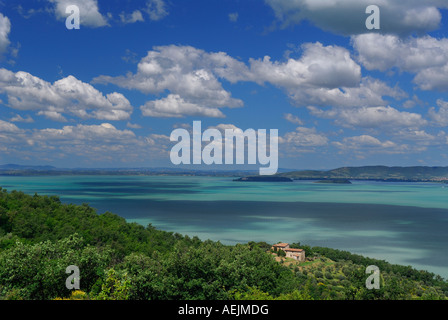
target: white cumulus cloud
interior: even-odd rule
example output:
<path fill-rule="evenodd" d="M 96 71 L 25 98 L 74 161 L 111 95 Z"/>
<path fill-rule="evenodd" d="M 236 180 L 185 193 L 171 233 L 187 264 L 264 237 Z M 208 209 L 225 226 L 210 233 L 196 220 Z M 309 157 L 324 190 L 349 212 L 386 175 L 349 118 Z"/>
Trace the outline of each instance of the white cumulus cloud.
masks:
<path fill-rule="evenodd" d="M 142 112 L 143 116 L 157 117 L 178 118 L 189 116 L 199 116 L 220 118 L 224 117 L 223 113 L 217 108 L 210 108 L 187 102 L 178 95 L 174 94 L 170 94 L 165 98 L 159 100 L 151 101 L 146 102 L 145 105 L 141 106 L 140 108 Z"/>
<path fill-rule="evenodd" d="M 10 44 L 9 36 L 11 29 L 11 23 L 8 17 L 4 16 L 1 12 L 0 14 L 0 57 L 6 52 Z"/>
<path fill-rule="evenodd" d="M 231 97 L 231 93 L 223 88 L 221 80 L 226 80 L 233 84 L 239 82 L 254 82 L 262 85 L 269 83 L 287 92 L 297 105 L 334 103 L 352 105 L 366 105 L 362 101 L 366 96 L 370 104 L 380 104 L 385 102 L 381 99 L 381 94 L 398 95 L 397 90 L 391 89 L 381 83 L 361 78 L 361 67 L 352 59 L 348 50 L 338 46 L 324 46 L 320 43 L 309 43 L 302 46 L 303 54 L 295 59 L 291 58 L 285 61 L 273 61 L 268 55 L 261 59 L 249 59 L 248 65 L 222 52 L 209 52 L 189 46 L 178 46 L 174 45 L 154 47 L 138 64 L 136 73 L 118 77 L 100 76 L 94 79 L 94 83 L 111 83 L 127 89 L 135 89 L 147 94 L 160 94 L 167 91 L 174 96 L 150 102 L 145 109 L 161 108 L 178 96 L 178 101 L 182 101 L 185 110 L 212 108 L 207 114 L 214 116 L 221 116 L 215 109 L 225 107 L 242 107 L 243 101 Z M 177 108 L 173 115 L 180 116 L 179 111 L 183 108 Z"/>
<path fill-rule="evenodd" d="M 279 137 L 279 142 L 285 144 L 290 144 L 296 147 L 298 146 L 303 147 L 316 147 L 323 146 L 327 145 L 329 141 L 327 137 L 322 133 L 317 132 L 316 128 L 297 127 L 295 131 L 286 133 L 283 137 Z"/>
<path fill-rule="evenodd" d="M 302 120 L 298 117 L 290 113 L 286 113 L 288 114 L 284 114 L 284 119 L 291 123 L 299 125 L 303 125 L 304 124 Z"/>
<path fill-rule="evenodd" d="M 105 96 L 91 85 L 83 82 L 72 76 L 69 76 L 53 83 L 53 84 L 25 72 L 20 71 L 15 73 L 1 67 L 0 72 L 0 92 L 6 94 L 8 98 L 7 106 L 14 109 L 21 110 L 30 110 L 38 112 L 43 115 L 54 120 L 64 120 L 63 113 L 85 119 L 92 118 L 106 120 L 122 120 L 129 119 L 133 109 L 129 102 L 122 94 L 115 92 L 108 94 Z"/>
<path fill-rule="evenodd" d="M 122 22 L 126 24 L 138 22 L 143 22 L 144 20 L 143 16 L 140 10 L 136 10 L 131 13 L 132 14 L 127 14 L 123 12 L 119 15 L 120 17 L 121 22 Z"/>
<path fill-rule="evenodd" d="M 268 82 L 274 85 L 291 90 L 304 86 L 311 87 L 327 88 L 350 87 L 357 86 L 361 78 L 361 67 L 351 58 L 350 53 L 347 49 L 336 46 L 324 46 L 318 42 L 316 43 L 307 43 L 302 45 L 303 55 L 297 59 L 290 58 L 285 62 L 272 62 L 270 57 L 266 56 L 262 59 L 250 59 L 250 80 L 257 82 Z"/>
<path fill-rule="evenodd" d="M 47 0 L 54 4 L 54 12 L 57 18 L 57 19 L 64 20 L 70 15 L 66 13 L 66 8 L 71 5 L 75 5 L 79 7 L 80 13 L 80 20 L 81 26 L 94 27 L 103 27 L 108 25 L 107 18 L 100 13 L 97 0 Z"/>
<path fill-rule="evenodd" d="M 168 15 L 169 13 L 167 8 L 167 4 L 162 0 L 148 0 L 146 10 L 150 18 L 150 20 L 157 21 L 162 19 Z"/>
<path fill-rule="evenodd" d="M 328 110 L 324 110 L 310 106 L 308 109 L 312 115 L 323 118 L 334 119 L 337 124 L 344 127 L 367 128 L 385 128 L 408 127 L 414 127 L 418 128 L 427 124 L 427 122 L 420 114 L 400 111 L 389 106 L 348 108 L 335 108 Z"/>
<path fill-rule="evenodd" d="M 421 33 L 434 30 L 440 26 L 441 20 L 441 14 L 440 9 L 447 8 L 448 4 L 442 0 L 428 0 L 423 2 L 418 0 L 409 0 L 405 1 L 395 0 L 381 0 L 373 2 L 370 0 L 264 0 L 273 10 L 282 27 L 298 24 L 305 20 L 309 21 L 321 29 L 338 34 L 349 35 L 364 33 L 368 31 L 365 26 L 365 22 L 368 16 L 365 12 L 368 6 L 374 4 L 380 8 L 380 31 L 384 33 L 407 34 L 416 32 Z"/>
<path fill-rule="evenodd" d="M 352 42 L 355 49 L 358 53 L 358 60 L 369 70 L 375 70 L 386 71 L 392 69 L 396 69 L 402 72 L 407 72 L 415 74 L 414 82 L 421 90 L 437 90 L 444 91 L 448 90 L 448 39 L 444 38 L 438 39 L 430 36 L 401 38 L 394 35 L 366 34 L 352 37 Z"/>
<path fill-rule="evenodd" d="M 341 142 L 334 142 L 333 144 L 339 148 L 344 149 L 351 149 L 374 148 L 378 148 L 382 149 L 387 148 L 392 148 L 397 146 L 395 143 L 389 140 L 385 141 L 381 141 L 378 139 L 369 135 L 359 135 L 361 136 L 348 137 L 344 138 Z"/>
<path fill-rule="evenodd" d="M 0 133 L 18 133 L 23 131 L 20 129 L 14 124 L 6 121 L 0 120 Z"/>
<path fill-rule="evenodd" d="M 169 116 L 169 107 L 173 107 L 171 116 L 178 117 L 182 116 L 182 110 L 186 111 L 185 115 L 196 114 L 215 117 L 222 117 L 222 113 L 216 108 L 227 107 L 241 107 L 244 103 L 238 99 L 232 98 L 231 94 L 222 87 L 219 77 L 227 77 L 231 79 L 242 76 L 234 69 L 245 65 L 223 53 L 210 53 L 188 46 L 178 46 L 172 45 L 168 46 L 155 47 L 151 52 L 138 63 L 137 73 L 119 77 L 101 76 L 94 79 L 94 83 L 111 83 L 129 89 L 135 89 L 147 94 L 159 94 L 169 90 L 168 97 L 154 101 L 150 101 L 142 108 L 146 115 L 157 116 Z"/>
<path fill-rule="evenodd" d="M 434 123 L 440 126 L 447 126 L 448 124 L 448 102 L 440 99 L 436 101 L 439 108 L 437 111 L 435 107 L 431 107 L 428 112 L 429 116 Z"/>

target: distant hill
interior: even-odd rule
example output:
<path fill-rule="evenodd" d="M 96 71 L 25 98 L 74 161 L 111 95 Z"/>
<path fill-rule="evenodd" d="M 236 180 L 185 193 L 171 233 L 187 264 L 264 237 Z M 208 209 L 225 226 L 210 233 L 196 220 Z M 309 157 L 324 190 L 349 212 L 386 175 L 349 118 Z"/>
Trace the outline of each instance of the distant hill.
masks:
<path fill-rule="evenodd" d="M 51 166 L 34 166 L 24 165 L 10 164 L 6 164 L 4 165 L 0 165 L 0 170 L 35 170 L 39 171 L 46 170 L 52 170 L 56 169 L 55 167 Z"/>
<path fill-rule="evenodd" d="M 345 167 L 329 170 L 309 170 L 293 171 L 285 169 L 279 169 L 276 175 L 270 176 L 269 181 L 274 181 L 274 178 L 287 178 L 295 180 L 331 180 L 335 181 L 339 179 L 352 180 L 406 181 L 435 181 L 448 183 L 448 167 L 428 167 L 424 166 L 402 167 L 374 166 L 364 166 L 360 167 Z M 186 167 L 153 168 L 58 168 L 51 166 L 40 166 L 9 164 L 0 165 L 0 175 L 28 176 L 39 175 L 178 175 L 201 176 L 222 176 L 243 178 L 240 181 L 264 181 L 268 179 L 259 179 L 258 170 L 208 170 L 190 169 Z"/>
<path fill-rule="evenodd" d="M 277 176 L 286 177 L 297 180 L 312 180 L 335 179 L 362 180 L 402 181 L 448 181 L 448 167 L 427 167 L 423 166 L 403 167 L 373 166 L 365 166 L 361 167 L 344 167 L 326 171 L 309 170 L 299 171 L 295 171 L 277 174 Z"/>
<path fill-rule="evenodd" d="M 0 166 L 0 176 L 38 176 L 77 175 L 174 175 L 197 176 L 220 176 L 237 177 L 251 175 L 255 175 L 259 170 L 200 170 L 190 169 L 186 167 L 159 167 L 111 168 L 59 168 L 51 166 L 37 166 L 27 165 L 5 164 Z M 292 171 L 284 169 L 278 172 Z"/>
<path fill-rule="evenodd" d="M 0 175 L 7 176 L 18 176 L 69 175 L 171 175 L 206 176 L 217 176 L 238 177 L 251 175 L 256 175 L 258 170 L 243 169 L 239 170 L 230 170 L 208 169 L 204 170 L 192 168 L 187 166 L 171 167 L 140 167 L 118 168 L 59 168 L 52 166 L 39 166 L 27 165 L 5 164 L 0 166 Z M 280 173 L 293 171 L 290 169 L 279 168 L 278 171 Z"/>

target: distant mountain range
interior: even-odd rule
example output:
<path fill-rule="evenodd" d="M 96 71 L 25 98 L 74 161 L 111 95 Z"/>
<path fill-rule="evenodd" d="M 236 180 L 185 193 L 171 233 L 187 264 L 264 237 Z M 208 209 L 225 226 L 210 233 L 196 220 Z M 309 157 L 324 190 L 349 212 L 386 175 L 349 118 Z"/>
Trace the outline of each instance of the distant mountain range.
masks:
<path fill-rule="evenodd" d="M 424 166 L 402 167 L 374 166 L 350 167 L 345 167 L 329 170 L 310 170 L 292 171 L 289 169 L 280 169 L 276 175 L 270 176 L 263 176 L 263 180 L 258 178 L 258 170 L 188 170 L 184 168 L 88 168 L 58 168 L 51 166 L 34 166 L 11 164 L 0 165 L 0 175 L 19 175 L 23 176 L 32 175 L 181 175 L 204 176 L 218 176 L 241 177 L 241 181 L 278 181 L 280 177 L 295 180 L 334 180 L 338 179 L 355 180 L 401 181 L 427 181 L 448 182 L 448 167 L 430 167 Z"/>
<path fill-rule="evenodd" d="M 424 166 L 402 167 L 374 166 L 363 166 L 361 167 L 344 167 L 326 171 L 309 170 L 288 172 L 284 173 L 278 173 L 277 176 L 290 178 L 296 180 L 313 180 L 336 179 L 361 180 L 399 181 L 433 181 L 448 182 L 448 167 L 428 167 Z"/>
<path fill-rule="evenodd" d="M 24 165 L 10 164 L 6 164 L 4 165 L 0 165 L 0 170 L 52 170 L 56 169 L 55 167 L 51 166 L 30 166 Z"/>
<path fill-rule="evenodd" d="M 258 174 L 258 170 L 202 170 L 188 169 L 180 167 L 156 167 L 152 168 L 148 167 L 124 168 L 59 168 L 52 166 L 37 166 L 27 165 L 5 164 L 0 166 L 0 176 L 24 176 L 47 175 L 181 175 L 204 176 L 221 176 L 238 177 Z M 290 172 L 292 169 L 279 169 L 279 172 Z"/>

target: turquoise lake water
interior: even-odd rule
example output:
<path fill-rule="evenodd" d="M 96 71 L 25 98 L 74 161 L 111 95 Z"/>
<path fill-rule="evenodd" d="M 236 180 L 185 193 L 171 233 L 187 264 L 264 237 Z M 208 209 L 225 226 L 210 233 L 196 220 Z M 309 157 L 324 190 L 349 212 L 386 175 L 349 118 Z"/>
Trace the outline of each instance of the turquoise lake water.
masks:
<path fill-rule="evenodd" d="M 430 271 L 448 277 L 448 185 L 433 183 L 396 183 L 354 181 L 352 185 L 319 184 L 308 181 L 295 181 L 291 183 L 236 182 L 226 177 L 150 176 L 46 176 L 42 177 L 0 177 L 0 186 L 9 190 L 20 190 L 30 194 L 59 195 L 64 203 L 88 203 L 100 213 L 108 211 L 118 214 L 131 222 L 136 222 L 146 225 L 150 223 L 159 229 L 220 241 L 227 244 L 244 243 L 249 241 L 284 242 L 298 242 L 315 246 L 323 246 L 341 249 L 371 257 Z"/>

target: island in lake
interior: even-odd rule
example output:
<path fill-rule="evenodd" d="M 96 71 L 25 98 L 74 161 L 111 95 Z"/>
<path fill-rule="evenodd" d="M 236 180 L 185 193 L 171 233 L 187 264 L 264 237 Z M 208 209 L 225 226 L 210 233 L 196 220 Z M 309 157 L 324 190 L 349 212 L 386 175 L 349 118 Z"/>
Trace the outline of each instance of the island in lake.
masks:
<path fill-rule="evenodd" d="M 326 179 L 324 180 L 320 180 L 313 183 L 333 184 L 353 184 L 347 179 Z"/>
<path fill-rule="evenodd" d="M 243 177 L 236 179 L 232 180 L 234 181 L 238 181 L 255 182 L 293 182 L 293 179 L 287 177 L 273 176 L 249 176 L 247 177 Z"/>

